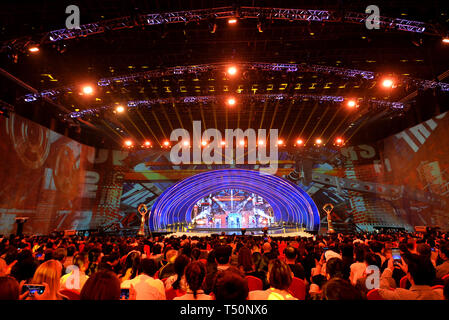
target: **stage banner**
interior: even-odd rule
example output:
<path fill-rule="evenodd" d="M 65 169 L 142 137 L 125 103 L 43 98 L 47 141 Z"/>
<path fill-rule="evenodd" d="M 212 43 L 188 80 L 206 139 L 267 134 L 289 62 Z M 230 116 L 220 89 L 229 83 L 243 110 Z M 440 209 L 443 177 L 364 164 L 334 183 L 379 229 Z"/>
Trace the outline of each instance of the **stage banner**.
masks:
<path fill-rule="evenodd" d="M 384 180 L 388 183 L 404 186 L 401 196 L 401 209 L 405 211 L 410 224 L 414 225 L 439 226 L 444 230 L 449 230 L 449 212 L 446 207 L 449 202 L 449 147 L 449 116 L 447 112 L 390 137 L 383 141 L 382 161 L 384 165 Z"/>
<path fill-rule="evenodd" d="M 92 209 L 96 196 L 96 184 L 98 177 L 96 173 L 92 171 L 93 163 L 88 159 L 93 159 L 95 154 L 95 148 L 83 145 L 13 113 L 7 118 L 0 116 L 0 234 L 8 235 L 15 232 L 15 217 L 29 217 L 24 226 L 24 233 L 31 234 L 47 234 L 55 230 L 88 229 L 91 223 Z"/>

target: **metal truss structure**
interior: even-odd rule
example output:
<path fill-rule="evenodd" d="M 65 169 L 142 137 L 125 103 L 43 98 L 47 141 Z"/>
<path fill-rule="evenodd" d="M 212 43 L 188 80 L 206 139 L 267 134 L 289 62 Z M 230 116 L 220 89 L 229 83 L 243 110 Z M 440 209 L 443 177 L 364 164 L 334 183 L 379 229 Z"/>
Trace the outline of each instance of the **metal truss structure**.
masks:
<path fill-rule="evenodd" d="M 293 100 L 304 101 L 316 101 L 340 103 L 346 99 L 342 96 L 321 95 L 307 94 L 238 94 L 238 98 L 241 100 L 255 100 L 263 103 L 268 100 L 276 101 L 277 100 L 284 100 L 289 101 Z M 130 108 L 143 107 L 149 108 L 155 105 L 165 104 L 182 103 L 190 104 L 199 103 L 212 103 L 227 99 L 228 96 L 211 95 L 209 96 L 195 96 L 172 98 L 164 98 L 133 101 L 128 101 L 126 105 Z M 402 110 L 406 106 L 399 102 L 392 102 L 381 100 L 361 100 L 361 101 L 374 106 L 396 110 Z M 67 115 L 67 118 L 79 118 L 84 116 L 93 115 L 99 112 L 113 109 L 115 106 L 109 105 L 96 108 L 82 110 L 77 112 L 72 112 Z"/>
<path fill-rule="evenodd" d="M 147 26 L 205 21 L 213 23 L 216 19 L 226 19 L 232 17 L 236 17 L 242 19 L 258 19 L 259 21 L 274 20 L 302 21 L 313 22 L 334 22 L 364 24 L 370 15 L 366 13 L 325 10 L 303 9 L 274 8 L 252 7 L 222 7 L 216 8 L 160 13 L 146 14 L 122 17 L 108 20 L 81 25 L 79 29 L 62 29 L 51 31 L 41 35 L 42 42 L 54 42 L 79 38 L 116 30 L 127 29 L 139 26 Z M 379 22 L 380 28 L 384 30 L 392 30 L 417 33 L 423 33 L 440 36 L 445 36 L 444 31 L 434 25 L 418 21 L 409 20 L 400 18 L 380 17 Z M 28 42 L 30 37 L 23 37 L 3 43 L 2 49 L 8 48 L 10 44 L 18 45 Z"/>
<path fill-rule="evenodd" d="M 183 23 L 203 21 L 218 19 L 223 19 L 234 17 L 249 19 L 283 20 L 294 21 L 337 22 L 345 22 L 363 24 L 369 15 L 365 13 L 349 12 L 340 13 L 336 11 L 326 10 L 300 9 L 267 8 L 255 7 L 242 7 L 238 8 L 228 7 L 219 8 L 195 10 L 139 15 L 132 17 L 128 16 L 110 20 L 83 25 L 78 29 L 69 30 L 63 29 L 52 31 L 48 33 L 48 39 L 53 42 L 87 36 L 104 32 L 107 30 L 117 30 L 127 28 L 131 28 L 138 25 L 147 26 L 176 23 Z M 409 20 L 398 18 L 380 17 L 380 29 L 396 30 L 408 32 L 438 34 L 437 30 L 432 25 L 422 22 Z"/>
<path fill-rule="evenodd" d="M 236 65 L 243 70 L 277 71 L 294 72 L 312 72 L 336 75 L 349 78 L 353 78 L 358 77 L 369 80 L 374 80 L 381 77 L 381 74 L 369 71 L 329 66 L 318 65 L 296 64 L 266 63 L 241 63 Z M 105 78 L 100 79 L 96 84 L 101 87 L 106 87 L 116 82 L 124 83 L 169 76 L 196 74 L 225 69 L 227 64 L 221 63 L 210 64 L 187 66 L 180 66 L 125 75 Z M 409 77 L 398 76 L 397 78 L 405 84 L 411 84 L 424 89 L 433 88 L 438 88 L 442 91 L 449 91 L 449 84 L 436 81 L 417 79 Z M 63 87 L 46 90 L 36 93 L 28 94 L 24 96 L 24 102 L 30 102 L 35 101 L 39 98 L 51 98 L 56 96 L 73 90 L 74 86 Z"/>

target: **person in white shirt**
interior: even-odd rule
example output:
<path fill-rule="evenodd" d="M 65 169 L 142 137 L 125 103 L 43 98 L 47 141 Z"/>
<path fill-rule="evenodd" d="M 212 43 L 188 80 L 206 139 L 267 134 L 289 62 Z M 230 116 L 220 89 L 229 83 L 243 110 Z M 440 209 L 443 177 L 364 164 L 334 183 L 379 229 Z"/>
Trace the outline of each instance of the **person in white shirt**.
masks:
<path fill-rule="evenodd" d="M 138 268 L 138 275 L 134 278 L 130 280 L 126 280 L 122 282 L 121 287 L 123 289 L 130 288 L 132 285 L 136 293 L 136 300 L 166 300 L 165 292 L 165 288 L 163 282 L 158 279 L 154 279 L 153 277 L 157 270 L 156 262 L 152 259 L 146 258 L 147 259 L 142 259 Z"/>
<path fill-rule="evenodd" d="M 350 280 L 353 285 L 355 285 L 359 279 L 364 277 L 367 266 L 365 262 L 365 251 L 364 246 L 360 245 L 355 248 L 355 258 L 356 262 L 350 265 Z"/>

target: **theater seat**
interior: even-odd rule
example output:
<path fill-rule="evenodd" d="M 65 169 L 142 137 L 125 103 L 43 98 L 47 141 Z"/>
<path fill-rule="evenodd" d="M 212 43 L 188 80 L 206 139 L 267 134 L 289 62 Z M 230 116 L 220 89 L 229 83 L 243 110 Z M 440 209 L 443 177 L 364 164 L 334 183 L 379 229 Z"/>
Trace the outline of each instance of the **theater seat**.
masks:
<path fill-rule="evenodd" d="M 436 290 L 440 289 L 443 290 L 444 288 L 444 286 L 442 285 L 434 285 L 436 286 L 432 286 L 432 290 Z"/>
<path fill-rule="evenodd" d="M 293 277 L 292 282 L 289 288 L 290 293 L 296 298 L 300 300 L 305 300 L 306 292 L 306 288 L 305 283 L 303 280 L 296 277 Z"/>
<path fill-rule="evenodd" d="M 69 300 L 80 300 L 80 294 L 76 291 L 68 289 L 63 289 L 59 291 L 59 294 L 65 297 Z"/>
<path fill-rule="evenodd" d="M 249 291 L 262 290 L 263 288 L 263 284 L 262 280 L 256 277 L 252 276 L 246 276 L 246 277 L 248 284 Z"/>
<path fill-rule="evenodd" d="M 367 294 L 367 299 L 370 300 L 384 300 L 380 294 L 379 295 L 379 290 L 377 289 L 374 289 L 370 290 Z"/>

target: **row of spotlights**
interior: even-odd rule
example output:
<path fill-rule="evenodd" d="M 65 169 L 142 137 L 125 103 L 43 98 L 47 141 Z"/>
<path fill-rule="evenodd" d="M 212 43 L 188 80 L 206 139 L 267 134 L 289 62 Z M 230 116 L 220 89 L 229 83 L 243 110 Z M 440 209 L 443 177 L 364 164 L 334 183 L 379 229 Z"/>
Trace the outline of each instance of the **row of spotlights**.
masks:
<path fill-rule="evenodd" d="M 305 144 L 303 140 L 298 138 L 295 142 L 294 146 L 299 147 L 304 146 Z M 341 138 L 336 138 L 334 144 L 335 145 L 340 146 L 344 145 L 344 140 Z M 132 147 L 134 146 L 134 142 L 132 140 L 128 139 L 124 142 L 125 147 Z M 321 138 L 317 138 L 314 143 L 316 145 L 321 145 L 323 144 L 323 140 Z M 162 142 L 162 147 L 170 147 L 170 141 L 166 140 Z M 283 146 L 285 145 L 284 140 L 280 139 L 276 142 L 278 146 Z M 149 141 L 145 141 L 143 145 L 145 147 L 151 147 L 152 145 L 153 144 Z M 245 146 L 246 144 L 245 140 L 240 140 L 239 143 L 240 146 Z M 208 145 L 207 141 L 202 141 L 201 146 L 205 147 Z M 258 143 L 259 146 L 262 146 L 266 143 L 262 140 L 261 139 Z M 183 146 L 188 147 L 190 147 L 190 143 L 186 141 L 183 144 Z M 226 141 L 221 141 L 220 145 L 224 146 L 226 145 Z"/>

